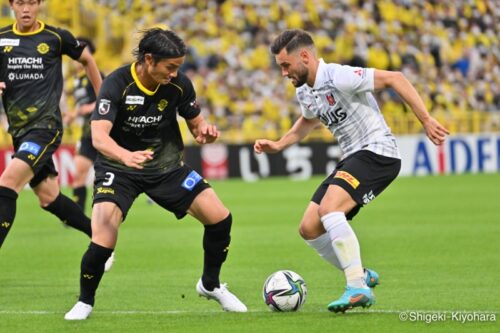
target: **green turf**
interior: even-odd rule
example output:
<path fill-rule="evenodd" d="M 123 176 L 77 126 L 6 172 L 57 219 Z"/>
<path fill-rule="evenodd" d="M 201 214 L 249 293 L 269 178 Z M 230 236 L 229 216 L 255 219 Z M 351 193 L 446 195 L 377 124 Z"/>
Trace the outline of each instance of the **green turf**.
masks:
<path fill-rule="evenodd" d="M 450 320 L 429 323 L 399 320 L 401 311 L 488 311 L 500 316 L 500 297 L 496 288 L 500 280 L 499 236 L 500 232 L 500 174 L 410 178 L 400 178 L 382 195 L 362 210 L 352 224 L 361 242 L 364 265 L 374 269 L 381 275 L 381 285 L 376 288 L 377 304 L 369 309 L 337 314 L 326 312 L 326 305 L 342 293 L 344 285 L 343 275 L 324 262 L 302 241 L 297 232 L 302 213 L 311 195 L 322 179 L 317 178 L 304 182 L 276 178 L 248 184 L 235 180 L 211 183 L 233 213 L 234 219 L 230 254 L 221 277 L 251 310 L 246 314 L 221 313 L 217 304 L 197 297 L 194 288 L 202 267 L 201 226 L 189 217 L 178 223 L 173 216 L 154 205 L 148 205 L 143 196 L 137 200 L 120 232 L 115 267 L 103 277 L 92 316 L 86 322 L 65 322 L 62 315 L 77 301 L 79 263 L 89 241 L 82 234 L 63 227 L 54 217 L 37 207 L 36 197 L 29 190 L 22 193 L 18 202 L 18 214 L 13 229 L 0 252 L 0 332 L 238 332 L 499 332 L 499 322 L 469 322 L 464 324 Z M 266 276 L 279 269 L 291 269 L 302 275 L 308 284 L 309 294 L 304 307 L 297 313 L 270 313 L 262 301 L 261 289 Z"/>

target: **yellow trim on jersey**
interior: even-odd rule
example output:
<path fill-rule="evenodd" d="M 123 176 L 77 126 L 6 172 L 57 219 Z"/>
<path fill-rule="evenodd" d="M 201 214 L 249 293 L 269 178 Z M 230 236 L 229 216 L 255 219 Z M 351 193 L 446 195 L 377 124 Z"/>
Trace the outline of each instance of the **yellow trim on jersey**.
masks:
<path fill-rule="evenodd" d="M 37 159 L 35 161 L 33 164 L 33 166 L 35 166 L 43 155 L 49 146 L 53 144 L 59 135 L 61 131 L 57 130 L 56 134 L 52 140 L 48 145 L 46 145 L 44 149 Z"/>
<path fill-rule="evenodd" d="M 132 85 L 136 83 L 134 82 L 136 81 L 132 82 L 126 86 L 124 90 L 123 89 L 122 98 L 123 98 L 127 92 L 128 88 Z"/>
<path fill-rule="evenodd" d="M 45 23 L 44 23 L 41 21 L 37 20 L 37 22 L 40 24 L 40 28 L 34 31 L 32 31 L 24 33 L 17 30 L 16 25 L 18 23 L 14 23 L 13 26 L 13 30 L 14 34 L 22 36 L 26 36 L 33 35 L 40 33 L 45 27 Z"/>
<path fill-rule="evenodd" d="M 2 34 L 8 33 L 13 31 L 11 30 L 5 30 L 7 31 L 0 32 L 0 36 Z"/>
<path fill-rule="evenodd" d="M 133 62 L 131 65 L 131 73 L 134 80 L 139 89 L 147 95 L 151 96 L 155 94 L 158 90 L 160 86 L 160 84 L 158 84 L 158 85 L 154 91 L 152 91 L 146 88 L 140 81 L 137 75 L 137 73 L 135 67 L 135 66 L 137 62 Z"/>

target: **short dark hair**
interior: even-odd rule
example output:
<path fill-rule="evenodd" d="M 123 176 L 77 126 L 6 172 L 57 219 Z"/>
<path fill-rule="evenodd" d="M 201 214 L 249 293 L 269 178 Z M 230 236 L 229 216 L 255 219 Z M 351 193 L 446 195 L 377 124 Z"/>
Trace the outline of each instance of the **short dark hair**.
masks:
<path fill-rule="evenodd" d="M 86 45 L 91 54 L 94 54 L 96 50 L 96 48 L 94 44 L 91 39 L 82 36 L 78 36 L 76 39 Z"/>
<path fill-rule="evenodd" d="M 12 4 L 14 0 L 9 0 L 9 3 Z M 38 3 L 40 3 L 44 0 L 37 0 Z"/>
<path fill-rule="evenodd" d="M 149 53 L 152 54 L 153 60 L 155 63 L 163 59 L 174 58 L 178 58 L 186 55 L 187 51 L 187 47 L 181 38 L 174 32 L 170 30 L 166 30 L 159 28 L 152 28 L 144 32 L 137 48 L 132 52 L 136 58 L 137 62 L 141 63 L 144 62 L 145 54 Z"/>
<path fill-rule="evenodd" d="M 314 47 L 314 42 L 312 38 L 306 31 L 299 29 L 292 29 L 284 31 L 274 39 L 270 47 L 272 54 L 278 55 L 284 47 L 288 53 L 292 52 L 301 47 Z"/>

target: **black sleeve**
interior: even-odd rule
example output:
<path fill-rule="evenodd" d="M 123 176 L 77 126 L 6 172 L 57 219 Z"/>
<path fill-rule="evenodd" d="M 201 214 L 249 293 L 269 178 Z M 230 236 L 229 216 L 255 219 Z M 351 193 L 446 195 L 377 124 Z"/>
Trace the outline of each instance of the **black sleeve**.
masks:
<path fill-rule="evenodd" d="M 200 108 L 196 101 L 196 94 L 193 86 L 191 81 L 187 77 L 183 77 L 183 94 L 180 103 L 178 107 L 178 112 L 183 118 L 188 119 L 192 119 L 199 115 L 200 111 Z"/>
<path fill-rule="evenodd" d="M 110 75 L 104 80 L 100 90 L 99 96 L 97 98 L 96 103 L 96 107 L 92 113 L 91 120 L 108 120 L 114 122 L 116 116 L 119 111 L 119 107 L 121 103 L 121 97 L 123 92 L 120 86 L 116 80 L 116 76 Z"/>
<path fill-rule="evenodd" d="M 68 30 L 62 29 L 58 29 L 58 33 L 60 34 L 61 38 L 62 45 L 61 49 L 63 54 L 69 55 L 72 59 L 77 60 L 79 59 L 83 51 L 86 46 L 86 44 L 77 40 Z"/>

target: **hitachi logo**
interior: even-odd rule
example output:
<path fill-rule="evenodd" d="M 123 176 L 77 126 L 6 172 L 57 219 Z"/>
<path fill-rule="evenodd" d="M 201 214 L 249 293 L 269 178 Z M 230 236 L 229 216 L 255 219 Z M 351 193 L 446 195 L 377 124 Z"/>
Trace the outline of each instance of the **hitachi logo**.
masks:
<path fill-rule="evenodd" d="M 31 65 L 35 64 L 39 64 L 39 65 L 43 64 L 43 59 L 40 57 L 27 57 L 29 58 L 23 57 L 15 57 L 11 58 L 8 58 L 8 64 L 11 65 L 22 65 L 27 64 Z"/>
<path fill-rule="evenodd" d="M 158 115 L 160 116 L 130 116 L 127 121 L 133 123 L 142 123 L 146 124 L 157 123 L 161 121 L 162 117 L 162 115 Z"/>

